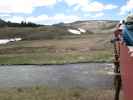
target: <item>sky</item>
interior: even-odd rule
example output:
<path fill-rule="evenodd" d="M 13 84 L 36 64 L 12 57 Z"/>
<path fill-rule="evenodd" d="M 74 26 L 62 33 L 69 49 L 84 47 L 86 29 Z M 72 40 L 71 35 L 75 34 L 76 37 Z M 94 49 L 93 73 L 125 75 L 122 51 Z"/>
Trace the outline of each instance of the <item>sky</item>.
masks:
<path fill-rule="evenodd" d="M 22 21 L 32 22 L 40 24 L 49 25 L 59 23 L 61 22 L 68 23 L 80 20 L 120 20 L 124 18 L 128 13 L 133 11 L 133 0 L 0 0 L 0 18 L 6 21 L 18 22 L 19 23 Z"/>

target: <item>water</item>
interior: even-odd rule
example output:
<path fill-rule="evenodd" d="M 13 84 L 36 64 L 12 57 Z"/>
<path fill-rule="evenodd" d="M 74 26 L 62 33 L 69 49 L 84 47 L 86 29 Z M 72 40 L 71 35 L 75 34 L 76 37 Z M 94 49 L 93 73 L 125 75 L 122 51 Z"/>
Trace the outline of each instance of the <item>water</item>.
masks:
<path fill-rule="evenodd" d="M 112 71 L 112 64 L 97 64 L 99 63 L 94 64 L 94 63 L 89 64 L 85 63 L 87 64 L 77 64 L 59 65 L 46 65 L 42 66 L 32 65 L 25 65 L 13 66 L 15 65 L 9 66 L 0 66 L 0 87 L 20 87 L 38 85 L 44 85 L 60 87 L 82 87 L 86 88 L 90 87 L 101 88 L 111 88 L 113 83 L 113 76 L 108 74 L 109 71 Z"/>

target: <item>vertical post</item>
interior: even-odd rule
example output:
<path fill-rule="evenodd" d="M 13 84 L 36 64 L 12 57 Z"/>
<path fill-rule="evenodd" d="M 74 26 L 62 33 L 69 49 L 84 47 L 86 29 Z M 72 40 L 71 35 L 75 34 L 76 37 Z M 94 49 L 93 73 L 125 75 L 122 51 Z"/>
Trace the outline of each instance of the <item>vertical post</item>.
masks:
<path fill-rule="evenodd" d="M 120 68 L 120 39 L 121 31 L 123 30 L 119 29 L 121 25 L 122 24 L 118 24 L 118 26 L 115 32 L 114 33 L 115 37 L 113 38 L 115 38 L 114 45 L 114 60 L 115 58 L 114 63 L 115 66 L 114 71 L 115 74 L 114 81 L 115 95 L 114 100 L 119 100 L 120 93 L 121 87 L 121 83 Z"/>
<path fill-rule="evenodd" d="M 115 96 L 114 100 L 119 100 L 120 93 L 121 85 L 121 80 L 120 71 L 120 67 L 119 62 L 114 62 L 115 66 L 115 68 L 114 72 L 116 73 L 115 76 L 114 80 L 115 84 L 114 83 L 115 87 Z"/>

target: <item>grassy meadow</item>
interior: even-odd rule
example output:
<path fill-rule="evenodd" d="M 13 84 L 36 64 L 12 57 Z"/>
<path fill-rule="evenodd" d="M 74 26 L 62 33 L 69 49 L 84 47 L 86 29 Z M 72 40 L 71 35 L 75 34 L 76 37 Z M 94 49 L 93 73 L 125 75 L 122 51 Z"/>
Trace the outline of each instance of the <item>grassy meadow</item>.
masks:
<path fill-rule="evenodd" d="M 42 37 L 40 35 L 34 39 L 25 39 L 21 41 L 14 43 L 16 42 L 11 42 L 5 45 L 0 45 L 0 64 L 58 64 L 73 63 L 92 62 L 111 62 L 112 60 L 112 46 L 110 42 L 112 34 L 84 34 L 82 35 L 69 35 L 59 36 L 57 39 L 56 37 L 51 39 L 52 38 L 45 38 L 41 39 L 40 37 Z M 106 40 L 105 38 L 106 36 Z"/>
<path fill-rule="evenodd" d="M 88 21 L 79 21 L 71 23 L 65 24 L 64 23 L 60 24 L 50 25 L 46 25 L 38 27 L 10 27 L 6 26 L 0 28 L 0 39 L 6 39 L 18 37 L 16 38 L 21 38 L 24 40 L 17 42 L 11 42 L 5 45 L 0 45 L 0 64 L 61 64 L 72 63 L 93 62 L 112 62 L 112 58 L 113 48 L 110 42 L 114 28 L 118 22 L 118 21 L 105 20 L 99 21 L 93 20 Z M 79 29 L 77 28 L 82 28 L 86 30 L 86 32 L 79 35 L 73 34 L 69 32 L 68 33 L 68 29 Z"/>

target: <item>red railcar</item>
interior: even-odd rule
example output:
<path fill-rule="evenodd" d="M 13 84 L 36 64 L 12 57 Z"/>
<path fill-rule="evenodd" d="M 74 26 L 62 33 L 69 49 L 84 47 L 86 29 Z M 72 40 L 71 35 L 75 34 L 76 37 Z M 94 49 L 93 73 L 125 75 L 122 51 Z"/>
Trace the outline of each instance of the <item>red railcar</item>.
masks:
<path fill-rule="evenodd" d="M 115 64 L 116 68 L 115 68 L 116 78 L 117 82 L 116 83 L 116 93 L 115 100 L 118 100 L 119 99 L 118 95 L 120 90 L 121 84 L 122 81 L 122 86 L 123 96 L 124 100 L 133 100 L 133 46 L 127 46 L 124 42 L 122 38 L 122 28 L 121 30 L 119 25 L 118 24 L 116 31 L 114 33 L 115 40 L 114 44 L 115 52 L 115 62 L 114 60 Z M 120 77 L 119 75 L 120 72 Z"/>
<path fill-rule="evenodd" d="M 121 72 L 122 84 L 123 90 L 124 100 L 133 100 L 133 54 L 132 50 L 133 52 L 133 47 L 129 47 L 122 43 L 120 45 L 120 68 Z"/>

